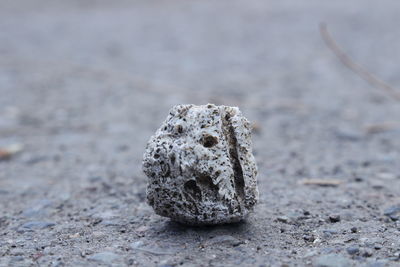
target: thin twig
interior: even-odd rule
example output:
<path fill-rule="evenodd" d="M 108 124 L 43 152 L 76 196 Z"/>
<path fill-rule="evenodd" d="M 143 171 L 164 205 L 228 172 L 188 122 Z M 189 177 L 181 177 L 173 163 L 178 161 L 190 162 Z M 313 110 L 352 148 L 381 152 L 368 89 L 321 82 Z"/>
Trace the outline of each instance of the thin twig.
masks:
<path fill-rule="evenodd" d="M 320 23 L 320 32 L 322 37 L 326 44 L 339 59 L 342 63 L 357 74 L 371 85 L 377 88 L 383 89 L 392 97 L 399 101 L 400 101 L 400 92 L 368 71 L 363 67 L 351 59 L 340 47 L 337 43 L 332 37 L 328 30 L 326 23 Z"/>

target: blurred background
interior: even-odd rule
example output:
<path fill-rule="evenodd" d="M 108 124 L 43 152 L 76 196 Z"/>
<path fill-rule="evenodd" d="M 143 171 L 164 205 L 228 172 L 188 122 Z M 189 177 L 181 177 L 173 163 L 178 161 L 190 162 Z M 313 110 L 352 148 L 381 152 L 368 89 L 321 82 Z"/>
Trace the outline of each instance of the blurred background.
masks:
<path fill-rule="evenodd" d="M 1 248 L 4 256 L 0 263 L 9 264 L 15 258 L 8 246 L 20 238 L 24 243 L 25 233 L 44 242 L 58 238 L 61 233 L 75 234 L 96 220 L 113 222 L 126 228 L 127 221 L 133 221 L 130 231 L 143 226 L 162 224 L 166 220 L 154 215 L 144 202 L 146 179 L 141 170 L 141 159 L 147 141 L 164 119 L 173 105 L 186 103 L 201 104 L 211 103 L 238 106 L 247 118 L 254 123 L 254 152 L 258 162 L 261 203 L 255 214 L 254 246 L 261 246 L 276 233 L 266 225 L 274 224 L 276 216 L 295 210 L 308 209 L 314 216 L 328 216 L 330 212 L 342 213 L 343 205 L 347 207 L 346 227 L 362 218 L 374 236 L 376 221 L 386 207 L 399 203 L 400 178 L 399 153 L 400 140 L 399 121 L 400 103 L 387 96 L 381 89 L 372 87 L 342 64 L 322 41 L 318 26 L 324 21 L 335 39 L 350 57 L 390 84 L 399 87 L 400 37 L 398 29 L 400 2 L 392 0 L 374 1 L 289 1 L 248 1 L 118 0 L 22 1 L 0 0 L 0 149 L 20 150 L 19 154 L 0 161 L 0 232 L 12 240 Z M 36 247 L 27 245 L 23 248 L 30 256 L 21 258 L 26 265 L 32 261 L 78 263 L 88 258 L 69 248 L 63 252 L 54 245 L 46 245 L 54 250 L 53 257 L 39 249 L 41 256 L 35 259 Z M 80 244 L 92 254 L 111 245 L 113 253 L 124 256 L 121 247 L 133 240 L 116 239 L 114 229 L 100 224 L 98 230 L 105 235 L 95 246 L 91 243 Z M 290 245 L 285 249 L 277 238 L 267 249 L 270 263 L 276 263 L 296 250 L 299 254 L 306 253 L 309 247 Z M 336 179 L 341 186 L 333 188 L 309 187 L 298 183 L 308 178 Z M 41 233 L 27 231 L 24 222 L 54 222 L 52 230 Z M 386 247 L 372 256 L 379 258 L 394 252 Z M 154 258 L 139 258 L 138 263 L 154 263 Z M 369 200 L 373 210 L 360 210 L 357 205 L 366 206 Z M 309 261 L 294 255 L 289 261 Z M 116 260 L 128 264 L 129 256 Z M 241 231 L 234 237 L 245 238 Z M 315 255 L 328 245 L 324 243 Z M 286 238 L 299 238 L 293 233 Z M 60 255 L 71 255 L 59 260 Z"/>

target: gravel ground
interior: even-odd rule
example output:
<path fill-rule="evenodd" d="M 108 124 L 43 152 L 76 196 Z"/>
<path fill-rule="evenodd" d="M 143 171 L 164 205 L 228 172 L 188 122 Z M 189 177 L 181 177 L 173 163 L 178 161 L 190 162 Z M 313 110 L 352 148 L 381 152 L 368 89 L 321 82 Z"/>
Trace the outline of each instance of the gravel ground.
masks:
<path fill-rule="evenodd" d="M 366 83 L 343 66 L 321 40 L 317 25 L 322 21 L 327 22 L 335 38 L 350 55 L 384 80 L 399 87 L 398 63 L 400 59 L 398 26 L 400 2 L 387 0 L 377 1 L 299 1 L 224 0 L 218 1 L 151 0 L 125 1 L 1 1 L 0 6 L 0 147 L 23 143 L 23 150 L 10 159 L 0 161 L 0 266 L 213 266 L 400 266 L 400 131 L 399 120 L 400 104 Z M 146 178 L 141 170 L 141 161 L 146 142 L 165 118 L 171 106 L 181 103 L 205 104 L 209 102 L 240 107 L 246 117 L 255 123 L 254 150 L 259 169 L 260 203 L 247 221 L 239 224 L 200 228 L 177 224 L 156 215 L 145 202 Z M 328 187 L 303 183 L 305 179 L 334 179 L 338 185 Z"/>

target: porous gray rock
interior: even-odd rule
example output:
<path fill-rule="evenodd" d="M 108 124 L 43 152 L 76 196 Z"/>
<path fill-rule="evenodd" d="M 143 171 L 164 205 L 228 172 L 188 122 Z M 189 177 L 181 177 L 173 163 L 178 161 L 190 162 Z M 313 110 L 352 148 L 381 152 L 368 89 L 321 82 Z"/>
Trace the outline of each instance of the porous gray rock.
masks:
<path fill-rule="evenodd" d="M 256 177 L 257 171 L 255 160 L 252 153 L 251 130 L 251 125 L 237 107 L 209 105 L 198 106 L 194 105 L 177 105 L 171 109 L 167 118 L 148 143 L 143 161 L 143 171 L 149 178 L 147 190 L 147 201 L 154 209 L 157 214 L 170 218 L 175 221 L 193 225 L 217 224 L 238 222 L 247 216 L 257 202 L 258 198 L 258 193 Z"/>

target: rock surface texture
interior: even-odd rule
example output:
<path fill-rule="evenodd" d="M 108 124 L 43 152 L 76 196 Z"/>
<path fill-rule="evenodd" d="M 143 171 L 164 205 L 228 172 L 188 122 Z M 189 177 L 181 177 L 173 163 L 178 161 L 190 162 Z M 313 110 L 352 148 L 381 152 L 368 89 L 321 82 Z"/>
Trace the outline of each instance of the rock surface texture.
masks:
<path fill-rule="evenodd" d="M 257 169 L 251 146 L 251 125 L 236 107 L 220 106 L 209 104 L 200 106 L 190 105 L 177 105 L 172 108 L 167 118 L 155 135 L 151 137 L 144 155 L 143 169 L 149 180 L 147 191 L 147 200 L 157 214 L 167 217 L 179 222 L 196 225 L 229 223 L 241 221 L 252 210 L 258 199 L 258 193 L 256 177 Z"/>

